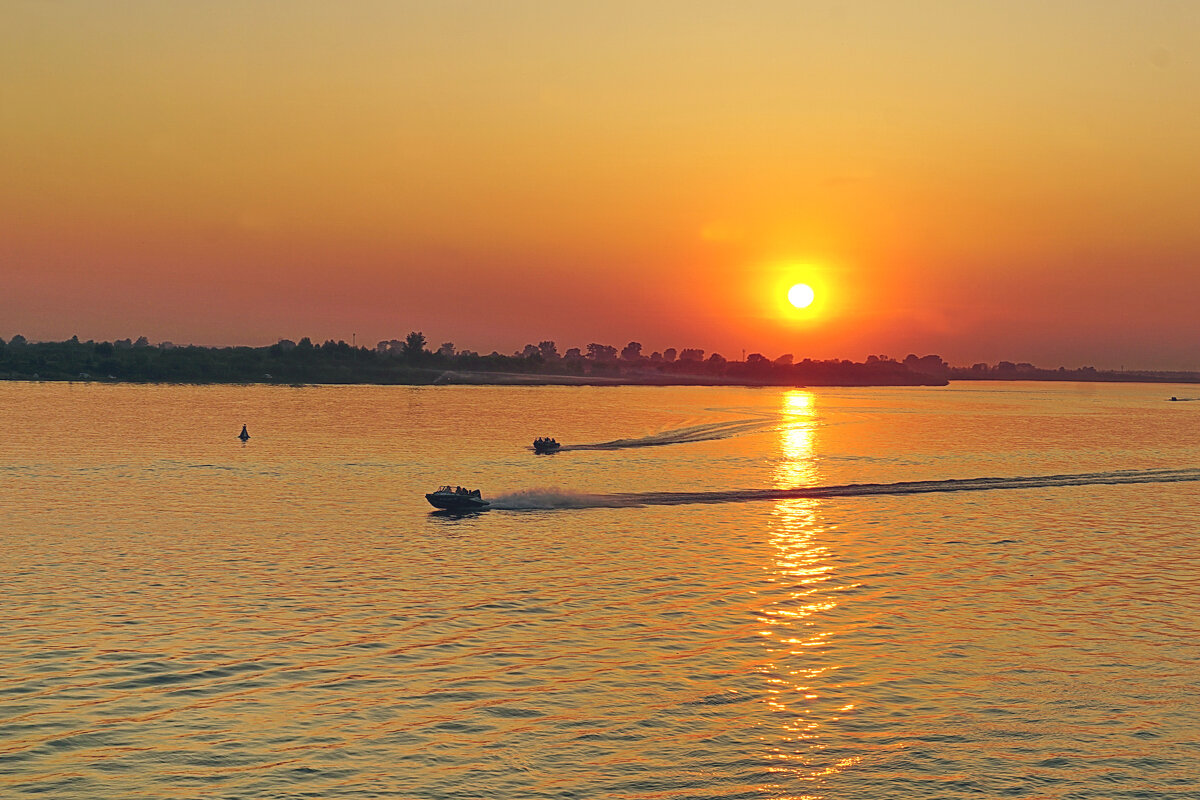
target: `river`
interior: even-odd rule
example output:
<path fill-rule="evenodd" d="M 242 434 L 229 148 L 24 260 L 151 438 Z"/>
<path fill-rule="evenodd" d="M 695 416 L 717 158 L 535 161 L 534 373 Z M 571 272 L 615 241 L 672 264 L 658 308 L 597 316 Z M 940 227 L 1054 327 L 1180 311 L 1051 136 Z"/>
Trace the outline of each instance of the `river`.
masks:
<path fill-rule="evenodd" d="M 960 382 L 944 388 L 523 387 L 153 386 L 0 382 L 0 576 L 0 795 L 66 798 L 790 798 L 1200 798 L 1200 701 L 1200 408 L 1186 386 Z M 494 509 L 461 517 L 434 514 L 422 495 L 445 483 L 480 489 Z M 528 446 L 535 436 L 556 436 L 564 451 L 536 457 Z"/>

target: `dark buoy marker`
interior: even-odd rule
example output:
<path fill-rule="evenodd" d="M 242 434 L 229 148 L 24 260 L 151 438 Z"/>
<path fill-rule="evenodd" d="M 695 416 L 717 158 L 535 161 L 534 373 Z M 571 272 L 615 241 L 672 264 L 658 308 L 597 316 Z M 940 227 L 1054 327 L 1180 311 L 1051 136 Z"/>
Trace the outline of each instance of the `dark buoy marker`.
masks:
<path fill-rule="evenodd" d="M 250 438 L 250 434 L 248 432 L 247 427 L 244 423 L 241 431 L 237 438 L 238 438 L 244 442 Z"/>

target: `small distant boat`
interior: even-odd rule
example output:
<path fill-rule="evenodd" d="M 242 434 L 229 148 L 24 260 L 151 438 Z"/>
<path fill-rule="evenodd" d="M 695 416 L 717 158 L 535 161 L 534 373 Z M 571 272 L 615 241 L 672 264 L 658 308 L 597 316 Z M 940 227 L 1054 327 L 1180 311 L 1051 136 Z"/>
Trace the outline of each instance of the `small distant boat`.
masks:
<path fill-rule="evenodd" d="M 488 508 L 490 504 L 482 499 L 480 489 L 469 490 L 461 487 L 442 486 L 437 491 L 424 495 L 430 504 L 439 509 L 458 512 L 480 511 Z"/>
<path fill-rule="evenodd" d="M 244 424 L 242 429 L 240 433 L 237 438 L 238 438 L 244 442 L 250 438 L 246 425 Z"/>
<path fill-rule="evenodd" d="M 533 441 L 533 448 L 536 454 L 547 454 L 555 452 L 561 448 L 561 444 L 554 439 L 549 437 L 539 437 Z"/>

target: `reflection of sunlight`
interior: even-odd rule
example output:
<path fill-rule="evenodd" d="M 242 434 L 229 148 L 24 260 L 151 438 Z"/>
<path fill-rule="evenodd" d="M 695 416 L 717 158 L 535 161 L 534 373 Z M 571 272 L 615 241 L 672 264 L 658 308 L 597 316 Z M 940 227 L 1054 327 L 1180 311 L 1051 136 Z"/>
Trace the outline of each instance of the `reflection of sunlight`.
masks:
<path fill-rule="evenodd" d="M 780 442 L 780 457 L 774 478 L 776 488 L 785 489 L 815 484 L 817 480 L 814 447 L 815 432 L 814 415 L 814 394 L 803 390 L 789 390 L 783 395 L 780 413 L 783 421 Z M 778 502 L 775 514 L 784 516 L 787 529 L 798 529 L 814 523 L 814 513 L 818 501 L 811 499 L 793 499 Z"/>
<path fill-rule="evenodd" d="M 775 503 L 771 530 L 774 553 L 768 566 L 768 581 L 776 586 L 768 605 L 761 610 L 762 634 L 769 658 L 761 671 L 766 682 L 767 706 L 786 720 L 769 757 L 776 762 L 771 771 L 814 783 L 845 770 L 859 759 L 845 758 L 833 761 L 822 757 L 821 729 L 852 710 L 853 706 L 824 696 L 821 689 L 837 666 L 822 660 L 833 631 L 822 626 L 822 616 L 838 606 L 833 594 L 842 587 L 829 585 L 834 573 L 829 550 L 823 543 L 828 529 L 822 526 L 819 499 L 789 499 Z M 783 395 L 780 412 L 783 419 L 774 482 L 777 489 L 818 484 L 814 394 L 801 390 L 790 390 Z"/>
<path fill-rule="evenodd" d="M 784 394 L 780 414 L 783 421 L 780 444 L 782 457 L 775 478 L 776 488 L 788 488 L 811 483 L 815 480 L 814 451 L 813 394 L 802 390 L 791 390 Z"/>

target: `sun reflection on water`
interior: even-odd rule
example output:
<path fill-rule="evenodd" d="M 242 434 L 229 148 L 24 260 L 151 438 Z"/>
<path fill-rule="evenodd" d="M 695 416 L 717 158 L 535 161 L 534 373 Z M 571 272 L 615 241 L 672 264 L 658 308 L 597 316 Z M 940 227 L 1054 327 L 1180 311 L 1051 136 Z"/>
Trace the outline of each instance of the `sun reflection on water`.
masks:
<path fill-rule="evenodd" d="M 830 529 L 823 524 L 820 513 L 821 500 L 800 498 L 778 501 L 772 510 L 771 542 L 774 547 L 767 580 L 775 586 L 770 603 L 761 610 L 762 634 L 769 658 L 763 667 L 768 707 L 782 718 L 780 737 L 771 749 L 772 771 L 814 783 L 846 769 L 859 761 L 855 757 L 832 760 L 822 757 L 821 729 L 853 709 L 852 703 L 828 709 L 832 698 L 822 696 L 822 689 L 837 668 L 822 652 L 834 632 L 821 624 L 821 615 L 836 608 L 831 581 L 835 576 L 829 548 L 823 543 Z M 780 413 L 784 420 L 774 481 L 777 489 L 819 484 L 816 450 L 815 397 L 810 391 L 790 390 L 783 395 Z"/>

